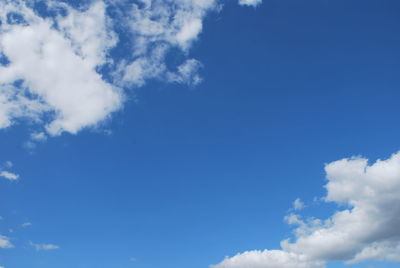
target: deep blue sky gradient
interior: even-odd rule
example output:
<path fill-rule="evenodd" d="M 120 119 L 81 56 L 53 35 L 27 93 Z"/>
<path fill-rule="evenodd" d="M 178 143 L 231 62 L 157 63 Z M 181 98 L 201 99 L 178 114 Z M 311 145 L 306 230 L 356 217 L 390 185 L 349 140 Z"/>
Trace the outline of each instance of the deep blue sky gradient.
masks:
<path fill-rule="evenodd" d="M 324 164 L 345 157 L 361 155 L 373 160 L 386 157 L 399 150 L 400 50 L 400 2 L 395 0 L 268 0 L 255 9 L 239 7 L 234 1 L 226 2 L 221 12 L 212 14 L 206 20 L 203 33 L 190 54 L 202 62 L 203 83 L 194 88 L 154 81 L 139 89 L 130 91 L 130 102 L 99 130 L 52 138 L 32 151 L 22 147 L 32 127 L 23 122 L 0 133 L 0 161 L 12 160 L 15 164 L 14 170 L 22 176 L 17 183 L 0 180 L 0 210 L 4 219 L 0 224 L 0 233 L 8 233 L 17 249 L 0 251 L 0 264 L 14 268 L 126 268 L 201 268 L 245 250 L 279 248 L 279 241 L 291 236 L 290 229 L 282 220 L 298 196 L 308 205 L 303 214 L 327 218 L 336 208 L 333 204 L 314 203 L 313 199 L 324 195 Z M 60 250 L 48 252 L 35 252 L 27 245 L 29 241 L 60 244 Z M 393 263 L 373 263 L 375 268 L 396 267 Z M 34 224 L 24 229 L 17 226 L 28 221 Z M 170 55 L 172 61 L 179 59 L 180 55 Z M 366 262 L 352 267 L 369 267 Z M 111 135 L 104 134 L 102 129 L 111 130 Z M 341 264 L 332 264 L 328 267 L 345 267 Z"/>

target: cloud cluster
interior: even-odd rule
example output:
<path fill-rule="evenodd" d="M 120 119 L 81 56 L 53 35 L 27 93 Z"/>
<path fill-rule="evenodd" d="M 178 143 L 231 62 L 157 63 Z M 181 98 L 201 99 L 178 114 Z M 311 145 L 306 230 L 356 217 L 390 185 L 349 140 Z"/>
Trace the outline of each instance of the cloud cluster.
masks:
<path fill-rule="evenodd" d="M 42 244 L 34 243 L 31 241 L 29 241 L 29 245 L 35 249 L 37 251 L 44 251 L 55 250 L 61 248 L 57 245 L 53 244 Z M 15 247 L 11 242 L 9 237 L 2 235 L 0 235 L 0 249 L 8 249 L 15 248 Z M 26 228 L 33 225 L 29 222 L 26 222 L 22 224 L 21 225 L 22 228 Z M 8 230 L 11 232 L 13 232 L 12 228 Z M 0 217 L 0 221 L 1 220 L 4 218 Z"/>
<path fill-rule="evenodd" d="M 324 267 L 325 262 L 334 261 L 343 261 L 347 263 L 356 263 L 368 260 L 395 261 L 400 261 L 400 153 L 396 153 L 386 160 L 379 160 L 370 166 L 367 159 L 358 157 L 336 161 L 326 165 L 325 169 L 327 176 L 328 182 L 325 186 L 327 190 L 325 202 L 333 202 L 346 207 L 324 220 L 314 218 L 304 219 L 299 215 L 291 214 L 286 217 L 286 222 L 297 226 L 294 231 L 295 237 L 294 241 L 286 240 L 281 241 L 282 250 L 250 251 L 226 259 L 213 267 L 218 268 L 256 268 L 261 267 L 266 268 L 285 267 Z"/>
<path fill-rule="evenodd" d="M 131 50 L 131 60 L 125 59 L 121 62 L 118 71 L 121 82 L 138 86 L 145 84 L 146 80 L 156 78 L 171 82 L 197 85 L 201 80 L 197 72 L 201 65 L 197 60 L 190 58 L 185 60 L 173 70 L 167 66 L 166 55 L 173 49 L 180 50 L 183 54 L 187 54 L 188 50 L 192 44 L 198 37 L 202 30 L 203 26 L 203 21 L 208 12 L 217 9 L 217 0 L 193 0 L 189 1 L 185 0 L 142 0 L 138 3 L 134 3 L 123 10 L 119 11 L 126 22 L 128 35 L 132 43 Z"/>
<path fill-rule="evenodd" d="M 75 133 L 84 127 L 92 125 L 105 118 L 120 107 L 123 98 L 119 90 L 106 82 L 95 69 L 105 62 L 106 51 L 116 43 L 116 38 L 107 23 L 104 2 L 97 2 L 85 11 L 76 10 L 66 5 L 61 5 L 68 15 L 45 18 L 38 15 L 22 1 L 5 2 L 0 3 L 0 19 L 4 22 L 1 26 L 0 37 L 0 50 L 7 58 L 9 62 L 0 67 L 0 127 L 9 127 L 15 118 L 24 117 L 29 117 L 37 121 L 43 120 L 44 116 L 50 119 L 45 128 L 50 135 L 57 135 L 64 131 Z M 11 13 L 22 18 L 17 22 L 9 19 Z"/>
<path fill-rule="evenodd" d="M 7 161 L 3 166 L 2 168 L 0 165 L 0 177 L 4 178 L 5 179 L 10 181 L 14 181 L 18 180 L 20 176 L 18 174 L 5 170 L 4 169 L 4 168 L 7 169 L 11 168 L 13 165 L 14 164 L 10 161 Z M 1 216 L 0 218 L 1 220 Z"/>
<path fill-rule="evenodd" d="M 74 134 L 87 127 L 94 127 L 108 118 L 123 105 L 127 88 L 143 86 L 149 79 L 157 79 L 173 83 L 196 85 L 201 82 L 199 71 L 202 66 L 199 61 L 189 56 L 189 49 L 202 32 L 204 19 L 211 11 L 220 9 L 219 0 L 140 0 L 136 1 L 118 0 L 94 0 L 78 8 L 61 1 L 52 0 L 44 2 L 45 8 L 38 9 L 35 5 L 35 1 L 21 0 L 5 0 L 0 2 L 0 104 L 0 129 L 9 127 L 23 118 L 35 123 L 39 127 L 31 138 L 28 147 L 34 147 L 34 143 L 45 140 L 48 135 L 53 136 L 66 132 Z M 258 5 L 261 1 L 239 0 L 241 5 Z M 179 56 L 172 60 L 167 58 L 171 53 Z"/>

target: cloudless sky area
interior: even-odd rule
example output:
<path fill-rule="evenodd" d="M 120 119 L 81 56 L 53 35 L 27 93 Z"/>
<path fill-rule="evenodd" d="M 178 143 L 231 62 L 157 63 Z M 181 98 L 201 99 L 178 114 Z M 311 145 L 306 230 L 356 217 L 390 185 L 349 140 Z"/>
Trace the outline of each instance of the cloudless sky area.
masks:
<path fill-rule="evenodd" d="M 129 90 L 124 108 L 115 113 L 100 128 L 83 130 L 76 135 L 66 134 L 52 138 L 32 149 L 24 146 L 33 125 L 21 122 L 0 132 L 0 162 L 13 161 L 13 170 L 22 177 L 16 182 L 0 181 L 0 208 L 1 214 L 0 233 L 7 235 L 17 248 L 0 250 L 0 264 L 7 268 L 130 268 L 199 268 L 218 263 L 225 257 L 249 250 L 278 249 L 280 240 L 292 237 L 292 227 L 283 222 L 296 197 L 305 203 L 304 215 L 326 218 L 341 207 L 317 200 L 326 194 L 324 164 L 343 158 L 361 155 L 373 160 L 388 157 L 399 149 L 400 51 L 400 2 L 395 0 L 266 0 L 256 7 L 242 7 L 233 1 L 226 1 L 221 11 L 210 13 L 205 19 L 201 35 L 188 53 L 202 62 L 201 75 L 203 80 L 197 87 L 152 80 L 141 88 Z M 350 266 L 334 261 L 327 267 L 397 267 L 397 263 L 379 262 L 364 262 Z M 33 251 L 28 241 L 59 244 L 60 249 L 52 251 Z M 28 229 L 20 227 L 24 222 L 32 222 Z M 177 60 L 179 56 L 170 55 L 169 61 Z"/>

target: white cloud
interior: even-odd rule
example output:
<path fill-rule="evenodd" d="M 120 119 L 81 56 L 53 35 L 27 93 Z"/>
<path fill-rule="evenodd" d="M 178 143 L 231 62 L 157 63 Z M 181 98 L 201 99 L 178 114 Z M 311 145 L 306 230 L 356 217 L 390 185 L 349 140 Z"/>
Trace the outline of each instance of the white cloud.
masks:
<path fill-rule="evenodd" d="M 26 222 L 22 224 L 21 223 L 21 227 L 25 228 L 28 227 L 32 226 L 32 223 L 30 222 Z"/>
<path fill-rule="evenodd" d="M 30 139 L 23 144 L 24 148 L 29 149 L 27 150 L 32 150 L 36 148 L 37 144 L 37 143 L 41 143 L 46 141 L 48 137 L 44 132 L 34 132 L 30 134 Z"/>
<path fill-rule="evenodd" d="M 96 1 L 86 10 L 77 10 L 64 3 L 48 2 L 50 8 L 57 10 L 63 9 L 67 12 L 66 16 L 59 14 L 54 17 L 42 18 L 22 1 L 0 2 L 0 18 L 3 22 L 0 34 L 0 51 L 9 59 L 9 65 L 0 66 L 0 129 L 13 125 L 17 119 L 25 117 L 44 126 L 48 135 L 58 135 L 63 132 L 76 133 L 83 128 L 93 126 L 108 118 L 110 114 L 121 107 L 124 97 L 120 87 L 130 85 L 143 86 L 148 79 L 156 78 L 172 82 L 197 85 L 201 80 L 197 72 L 200 65 L 196 60 L 190 59 L 181 64 L 175 73 L 168 70 L 165 61 L 166 54 L 174 47 L 185 53 L 202 30 L 203 20 L 206 14 L 216 6 L 216 0 L 170 1 L 157 0 L 131 4 L 128 12 L 117 19 L 124 20 L 131 43 L 125 45 L 130 53 L 117 64 L 118 68 L 113 71 L 114 85 L 104 79 L 96 70 L 107 63 L 112 67 L 116 63 L 108 56 L 108 52 L 117 44 L 118 38 L 112 26 L 118 24 L 106 15 L 106 4 L 102 1 Z M 46 134 L 42 131 L 32 134 L 31 141 L 26 142 L 28 147 L 35 147 L 34 142 L 46 140 Z M 11 11 L 23 16 L 24 24 L 7 21 L 7 17 Z M 125 1 L 111 1 L 109 4 L 117 6 L 122 2 L 125 8 Z M 17 86 L 15 81 L 21 81 Z"/>
<path fill-rule="evenodd" d="M 317 261 L 308 260 L 306 256 L 293 253 L 290 253 L 279 250 L 266 250 L 262 251 L 249 251 L 242 253 L 230 258 L 227 258 L 220 263 L 216 265 L 212 265 L 211 268 L 320 268 L 324 267 L 323 262 Z"/>
<path fill-rule="evenodd" d="M 0 248 L 6 249 L 7 248 L 12 248 L 14 247 L 10 241 L 8 237 L 1 235 L 0 236 Z"/>
<path fill-rule="evenodd" d="M 196 85 L 202 82 L 202 78 L 198 75 L 198 71 L 201 67 L 201 63 L 198 61 L 194 59 L 188 59 L 182 64 L 177 68 L 177 72 L 172 72 L 168 73 L 168 80 L 171 82 L 181 83 L 191 85 Z"/>
<path fill-rule="evenodd" d="M 3 170 L 1 166 L 0 167 L 0 177 L 1 177 L 8 180 L 13 181 L 18 180 L 20 176 L 19 175 L 9 171 Z M 14 164 L 10 161 L 6 161 L 4 165 L 5 168 L 8 169 L 12 167 L 13 165 Z M 0 219 L 2 219 L 1 216 Z"/>
<path fill-rule="evenodd" d="M 261 4 L 262 2 L 262 0 L 239 0 L 239 5 L 247 6 L 251 6 L 255 7 Z"/>
<path fill-rule="evenodd" d="M 0 33 L 0 47 L 2 52 L 10 61 L 9 65 L 0 67 L 0 108 L 0 128 L 10 126 L 17 117 L 29 117 L 39 121 L 42 115 L 50 115 L 52 119 L 46 125 L 47 132 L 51 135 L 57 135 L 65 131 L 75 133 L 85 127 L 93 125 L 106 118 L 112 112 L 120 107 L 123 98 L 121 92 L 103 79 L 96 71 L 96 67 L 104 63 L 105 51 L 117 42 L 112 34 L 112 30 L 107 27 L 105 16 L 105 6 L 103 2 L 96 2 L 86 11 L 78 11 L 69 7 L 67 17 L 58 16 L 52 19 L 45 19 L 38 16 L 21 2 L 17 1 L 12 3 L 0 3 L 0 17 L 3 22 L 2 29 Z M 16 12 L 23 15 L 29 25 L 11 24 L 5 23 L 8 12 Z M 23 80 L 22 86 L 14 86 L 17 80 Z"/>
<path fill-rule="evenodd" d="M 285 217 L 286 222 L 299 226 L 294 231 L 295 241 L 285 240 L 281 242 L 282 249 L 278 255 L 294 254 L 298 256 L 304 256 L 309 261 L 315 261 L 323 263 L 331 261 L 344 261 L 348 263 L 355 263 L 368 260 L 395 261 L 400 261 L 400 201 L 400 153 L 396 153 L 386 160 L 379 160 L 368 166 L 368 160 L 360 157 L 339 160 L 326 165 L 325 169 L 328 181 L 326 185 L 327 194 L 324 200 L 346 206 L 346 208 L 334 213 L 330 218 L 324 220 L 313 218 L 303 220 L 299 215 L 292 214 Z M 240 254 L 222 262 L 220 267 L 250 268 L 267 267 L 271 261 L 265 257 L 265 252 L 257 251 L 246 252 L 246 259 Z M 236 265 L 232 260 L 236 259 L 240 260 L 240 265 Z M 257 261 L 263 262 L 265 266 L 257 266 Z M 293 259 L 293 263 L 299 262 Z"/>
<path fill-rule="evenodd" d="M 6 161 L 5 164 L 5 165 L 7 168 L 11 168 L 13 165 L 14 164 L 10 161 Z"/>
<path fill-rule="evenodd" d="M 2 23 L 0 30 L 0 53 L 8 60 L 8 64 L 0 64 L 0 129 L 9 127 L 23 119 L 28 119 L 35 124 L 34 132 L 25 146 L 32 149 L 37 142 L 46 140 L 46 136 L 54 136 L 66 132 L 74 134 L 85 128 L 94 127 L 110 117 L 112 113 L 121 108 L 125 99 L 124 88 L 144 86 L 149 79 L 158 79 L 162 81 L 191 85 L 198 85 L 202 80 L 199 74 L 200 62 L 189 56 L 189 50 L 202 32 L 205 17 L 212 11 L 218 11 L 221 6 L 218 0 L 145 0 L 134 1 L 118 0 L 96 0 L 86 4 L 85 8 L 76 9 L 61 1 L 44 1 L 48 8 L 56 15 L 43 17 L 32 7 L 32 0 L 6 0 L 0 2 L 0 19 Z M 22 16 L 22 22 L 17 19 L 8 19 L 12 13 Z M 171 53 L 180 54 L 180 59 L 168 60 Z M 255 5 L 260 1 L 240 1 L 245 5 Z"/>
<path fill-rule="evenodd" d="M 35 141 L 39 141 L 39 142 L 47 140 L 47 137 L 45 133 L 43 132 L 35 132 L 31 134 L 31 140 Z"/>
<path fill-rule="evenodd" d="M 302 210 L 305 206 L 303 202 L 302 203 L 301 199 L 297 198 L 293 203 L 293 209 L 296 210 Z"/>
<path fill-rule="evenodd" d="M 201 64 L 196 59 L 188 59 L 179 66 L 176 72 L 170 71 L 166 63 L 165 57 L 173 48 L 181 50 L 185 55 L 192 44 L 197 39 L 203 28 L 203 21 L 208 12 L 217 8 L 217 0 L 194 0 L 190 1 L 184 0 L 154 0 L 152 1 L 140 1 L 143 3 L 133 3 L 127 14 L 127 22 L 133 43 L 132 50 L 133 60 L 122 62 L 119 69 L 119 75 L 124 83 L 140 86 L 144 84 L 148 79 L 155 78 L 172 82 L 193 85 L 200 83 L 201 79 L 197 72 Z"/>
<path fill-rule="evenodd" d="M 19 175 L 11 172 L 5 171 L 0 171 L 0 177 L 2 177 L 8 180 L 13 181 L 14 181 L 19 179 Z"/>
<path fill-rule="evenodd" d="M 59 246 L 52 244 L 38 244 L 31 242 L 28 243 L 36 250 L 39 251 L 43 251 L 54 250 L 59 249 Z"/>
<path fill-rule="evenodd" d="M 141 38 L 136 44 L 137 54 L 145 50 L 149 49 L 148 44 L 158 42 L 165 42 L 171 45 L 176 45 L 184 49 L 188 49 L 191 43 L 196 40 L 202 29 L 202 21 L 207 12 L 216 7 L 217 1 L 213 0 L 194 0 L 190 1 L 184 0 L 154 0 L 141 7 L 137 4 L 132 4 L 131 14 L 130 18 L 132 30 L 136 37 Z"/>

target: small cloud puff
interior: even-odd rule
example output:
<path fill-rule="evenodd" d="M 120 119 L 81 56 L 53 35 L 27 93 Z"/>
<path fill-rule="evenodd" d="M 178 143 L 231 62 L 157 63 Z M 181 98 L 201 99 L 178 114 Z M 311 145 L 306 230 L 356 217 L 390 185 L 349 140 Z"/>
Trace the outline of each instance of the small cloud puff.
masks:
<path fill-rule="evenodd" d="M 262 2 L 262 0 L 239 0 L 239 5 L 246 6 L 251 6 L 255 7 L 261 4 Z"/>
<path fill-rule="evenodd" d="M 2 177 L 8 180 L 13 181 L 17 180 L 19 179 L 19 175 L 11 172 L 5 171 L 1 171 L 0 173 L 0 177 Z"/>
<path fill-rule="evenodd" d="M 25 228 L 33 225 L 32 224 L 31 222 L 26 222 L 22 224 L 21 223 L 21 227 Z"/>
<path fill-rule="evenodd" d="M 36 132 L 31 134 L 31 139 L 35 141 L 46 141 L 47 139 L 47 135 L 43 132 Z"/>
<path fill-rule="evenodd" d="M 31 242 L 28 243 L 37 251 L 43 251 L 54 250 L 59 249 L 59 246 L 58 245 L 50 244 L 38 244 Z"/>
<path fill-rule="evenodd" d="M 302 203 L 301 199 L 297 198 L 293 203 L 293 209 L 296 210 L 302 210 L 305 206 L 303 202 Z"/>

